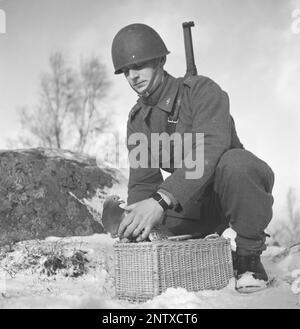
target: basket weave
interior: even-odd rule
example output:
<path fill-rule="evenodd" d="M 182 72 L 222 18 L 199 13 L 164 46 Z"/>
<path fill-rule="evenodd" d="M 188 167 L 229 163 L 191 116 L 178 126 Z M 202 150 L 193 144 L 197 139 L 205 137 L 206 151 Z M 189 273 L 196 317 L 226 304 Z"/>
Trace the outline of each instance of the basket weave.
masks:
<path fill-rule="evenodd" d="M 190 291 L 196 291 L 208 289 L 220 289 L 226 286 L 233 275 L 232 257 L 231 253 L 230 240 L 222 237 L 212 239 L 193 239 L 182 241 L 175 241 L 167 240 L 150 242 L 132 243 L 118 243 L 114 244 L 116 288 L 116 298 L 134 301 L 145 301 L 154 297 L 160 294 L 170 287 L 182 287 Z"/>

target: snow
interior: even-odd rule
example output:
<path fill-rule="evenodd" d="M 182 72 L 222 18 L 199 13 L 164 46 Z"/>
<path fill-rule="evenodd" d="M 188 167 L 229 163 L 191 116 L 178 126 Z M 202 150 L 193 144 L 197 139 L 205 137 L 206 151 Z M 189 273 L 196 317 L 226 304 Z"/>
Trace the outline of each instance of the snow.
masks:
<path fill-rule="evenodd" d="M 256 288 L 254 289 L 265 288 L 266 286 L 266 282 L 263 280 L 255 279 L 253 275 L 253 272 L 245 272 L 236 282 L 236 288 L 241 291 L 244 290 L 246 293 L 246 291 L 250 291 L 254 286 Z"/>
<path fill-rule="evenodd" d="M 231 250 L 236 251 L 236 246 L 235 239 L 237 235 L 237 233 L 230 227 L 226 229 L 222 234 L 223 237 L 227 239 L 230 239 L 231 246 Z"/>
<path fill-rule="evenodd" d="M 294 278 L 298 278 L 296 277 L 300 276 L 300 269 L 296 269 L 292 271 L 291 276 Z"/>
<path fill-rule="evenodd" d="M 298 277 L 292 284 L 291 289 L 294 294 L 299 294 L 300 292 L 300 277 Z"/>
<path fill-rule="evenodd" d="M 20 242 L 12 246 L 0 247 L 0 308 L 78 308 L 151 309 L 168 309 L 237 308 L 300 308 L 299 302 L 300 280 L 300 250 L 299 246 L 288 249 L 270 246 L 263 254 L 263 262 L 270 277 L 275 277 L 274 282 L 270 288 L 251 294 L 241 294 L 235 290 L 236 281 L 232 279 L 226 287 L 221 290 L 190 292 L 182 288 L 170 288 L 160 295 L 143 303 L 134 303 L 115 299 L 114 282 L 113 238 L 106 234 L 96 234 L 86 237 L 70 237 L 66 238 L 50 237 L 44 240 L 34 240 Z M 49 268 L 51 273 L 47 276 L 46 265 L 48 259 L 58 259 L 63 261 L 64 267 L 56 270 Z M 72 262 L 75 255 L 82 257 L 82 267 L 78 267 L 76 262 Z"/>

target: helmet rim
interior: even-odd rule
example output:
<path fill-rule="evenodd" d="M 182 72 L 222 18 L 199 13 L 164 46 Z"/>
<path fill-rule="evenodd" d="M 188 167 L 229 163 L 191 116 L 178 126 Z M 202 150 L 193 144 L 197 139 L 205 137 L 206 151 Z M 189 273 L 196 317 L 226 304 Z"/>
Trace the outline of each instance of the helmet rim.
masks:
<path fill-rule="evenodd" d="M 114 74 L 121 74 L 124 67 L 162 57 L 167 55 L 170 53 L 160 35 L 151 27 L 147 25 L 139 23 L 135 23 L 123 27 L 115 36 L 112 43 L 112 57 L 114 68 Z"/>

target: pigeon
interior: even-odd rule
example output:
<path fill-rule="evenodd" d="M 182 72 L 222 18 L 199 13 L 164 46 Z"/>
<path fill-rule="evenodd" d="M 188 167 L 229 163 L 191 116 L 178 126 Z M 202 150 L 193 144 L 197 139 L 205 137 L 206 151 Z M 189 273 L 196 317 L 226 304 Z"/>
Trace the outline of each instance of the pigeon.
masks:
<path fill-rule="evenodd" d="M 104 228 L 107 233 L 110 233 L 113 238 L 118 237 L 118 229 L 121 222 L 127 213 L 120 205 L 125 203 L 119 196 L 115 195 L 111 195 L 106 198 L 103 204 L 102 219 L 102 223 Z M 151 231 L 146 241 L 168 240 L 168 235 L 165 228 L 163 230 L 161 226 L 155 226 Z M 131 237 L 127 238 L 121 238 L 120 241 L 123 242 L 137 242 L 136 238 Z"/>
<path fill-rule="evenodd" d="M 102 219 L 102 223 L 104 228 L 106 232 L 111 234 L 112 237 L 117 237 L 118 230 L 119 226 L 125 215 L 125 210 L 119 206 L 124 203 L 124 201 L 120 199 L 120 197 L 116 195 L 111 195 L 106 198 L 103 204 Z"/>

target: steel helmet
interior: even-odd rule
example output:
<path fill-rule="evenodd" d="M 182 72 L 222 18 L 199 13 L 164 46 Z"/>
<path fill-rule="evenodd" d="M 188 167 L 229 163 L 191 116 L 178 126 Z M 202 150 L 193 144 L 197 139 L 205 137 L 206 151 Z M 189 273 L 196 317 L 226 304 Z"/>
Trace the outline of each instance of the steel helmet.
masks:
<path fill-rule="evenodd" d="M 158 33 L 150 27 L 144 24 L 135 23 L 137 24 L 131 24 L 121 29 L 116 35 L 113 40 L 112 47 L 112 58 L 115 70 L 115 74 L 119 74 L 122 73 L 122 68 L 133 64 L 137 64 L 146 61 L 164 56 L 170 53 Z"/>

